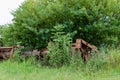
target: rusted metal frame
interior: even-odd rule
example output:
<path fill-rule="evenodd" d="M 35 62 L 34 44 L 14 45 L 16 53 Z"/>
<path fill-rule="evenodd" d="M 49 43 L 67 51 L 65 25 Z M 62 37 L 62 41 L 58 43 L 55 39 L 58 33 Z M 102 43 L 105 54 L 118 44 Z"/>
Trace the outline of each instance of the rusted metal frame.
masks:
<path fill-rule="evenodd" d="M 93 51 L 93 46 L 92 46 L 88 43 L 85 41 L 81 39 L 77 39 L 76 41 L 77 42 L 72 45 L 76 46 L 74 47 L 80 50 L 82 59 L 85 61 L 86 61 L 91 57 L 91 53 L 90 55 L 91 51 L 92 49 Z M 82 47 L 84 46 L 83 45 L 89 48 L 90 50 L 90 53 L 88 53 L 87 49 Z"/>
<path fill-rule="evenodd" d="M 12 49 L 12 47 L 0 47 L 0 50 Z"/>
<path fill-rule="evenodd" d="M 90 48 L 96 52 L 97 52 L 97 54 L 100 52 L 98 51 L 96 46 L 92 46 L 88 43 L 86 41 L 82 40 L 81 42 L 85 45 Z"/>
<path fill-rule="evenodd" d="M 18 48 L 13 46 L 11 47 L 0 47 L 0 54 L 3 59 L 7 59 L 8 55 L 5 53 L 8 52 L 9 54 L 10 59 L 13 55 L 15 47 L 16 48 Z"/>
<path fill-rule="evenodd" d="M 7 59 L 7 57 L 2 53 L 4 52 L 0 52 L 0 54 L 3 59 Z"/>
<path fill-rule="evenodd" d="M 81 43 L 82 43 L 88 47 L 92 49 L 94 47 L 92 46 L 88 43 L 85 41 L 81 39 Z"/>

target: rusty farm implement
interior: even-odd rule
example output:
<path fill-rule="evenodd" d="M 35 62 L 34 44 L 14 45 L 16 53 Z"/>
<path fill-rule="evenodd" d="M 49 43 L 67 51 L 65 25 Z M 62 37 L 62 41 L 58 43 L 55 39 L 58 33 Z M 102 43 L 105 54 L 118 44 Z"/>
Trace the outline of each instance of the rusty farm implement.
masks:
<path fill-rule="evenodd" d="M 76 42 L 71 44 L 72 51 L 75 53 L 78 51 L 82 52 L 81 53 L 81 56 L 84 61 L 86 61 L 90 58 L 92 57 L 91 52 L 93 51 L 97 53 L 99 53 L 99 51 L 98 51 L 96 46 L 90 45 L 89 43 L 82 39 L 76 39 Z M 22 46 L 12 46 L 10 47 L 0 47 L 0 58 L 3 59 L 13 58 L 14 53 L 13 55 L 13 53 L 19 48 L 25 48 Z M 39 58 L 43 59 L 46 54 L 48 54 L 48 49 L 46 48 L 42 48 L 41 50 L 37 50 L 27 51 L 22 52 L 22 55 L 20 56 L 28 57 L 32 55 L 39 57 Z"/>

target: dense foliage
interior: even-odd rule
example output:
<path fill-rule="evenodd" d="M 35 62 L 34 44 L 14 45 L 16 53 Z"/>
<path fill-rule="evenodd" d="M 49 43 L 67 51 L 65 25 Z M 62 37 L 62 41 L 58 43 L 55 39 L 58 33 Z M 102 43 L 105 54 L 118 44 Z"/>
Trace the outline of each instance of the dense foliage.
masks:
<path fill-rule="evenodd" d="M 47 46 L 48 41 L 53 40 L 51 39 L 52 33 L 51 35 L 53 26 L 55 26 L 59 24 L 61 24 L 65 26 L 65 28 L 63 31 L 67 33 L 76 31 L 77 32 L 75 36 L 73 36 L 73 40 L 75 40 L 77 38 L 82 38 L 91 43 L 97 45 L 109 43 L 114 43 L 119 40 L 120 28 L 120 1 L 118 0 L 26 0 L 18 9 L 12 12 L 13 16 L 14 16 L 13 23 L 13 24 L 8 27 L 5 28 L 3 34 L 4 44 L 7 45 L 15 44 L 17 43 L 21 43 L 22 45 L 29 46 L 33 48 L 39 48 Z"/>
<path fill-rule="evenodd" d="M 3 46 L 2 34 L 2 30 L 3 26 L 0 26 L 0 47 Z"/>
<path fill-rule="evenodd" d="M 50 58 L 49 62 L 51 66 L 53 66 L 57 67 L 70 64 L 71 58 L 70 51 L 71 53 L 71 47 L 70 46 L 72 33 L 67 33 L 67 35 L 64 31 L 63 33 L 63 29 L 66 28 L 62 25 L 56 25 L 58 26 L 54 26 L 53 29 L 53 34 L 52 39 L 53 37 L 53 42 L 49 42 L 48 44 L 48 48 L 47 46 L 49 53 L 48 53 L 50 57 Z"/>

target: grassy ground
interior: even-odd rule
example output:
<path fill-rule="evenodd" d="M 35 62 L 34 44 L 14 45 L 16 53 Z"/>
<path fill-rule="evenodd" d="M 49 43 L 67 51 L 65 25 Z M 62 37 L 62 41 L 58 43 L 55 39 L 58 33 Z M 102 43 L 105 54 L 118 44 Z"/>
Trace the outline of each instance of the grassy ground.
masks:
<path fill-rule="evenodd" d="M 9 60 L 1 62 L 0 63 L 0 80 L 120 80 L 120 49 L 116 48 L 106 49 L 102 48 L 100 57 L 96 58 L 94 58 L 88 61 L 87 64 L 83 65 L 82 63 L 77 63 L 78 66 L 77 67 L 73 65 L 69 66 L 66 67 L 66 66 L 59 68 L 53 68 L 40 66 L 40 64 L 35 65 L 30 63 L 30 61 L 26 62 L 20 62 L 13 60 Z M 78 65 L 79 64 L 81 65 Z M 82 65 L 84 66 L 81 66 Z"/>
<path fill-rule="evenodd" d="M 85 70 L 84 72 L 79 69 L 77 70 L 73 69 L 70 67 L 63 67 L 58 69 L 54 68 L 43 67 L 39 66 L 40 67 L 33 65 L 32 65 L 26 62 L 21 63 L 13 62 L 12 63 L 9 61 L 4 61 L 6 62 L 1 62 L 0 65 L 0 80 L 120 80 L 120 66 L 114 67 L 116 68 L 111 68 L 110 70 L 110 68 L 106 70 L 102 69 L 98 71 L 93 72 L 89 72 L 86 68 L 86 72 Z"/>

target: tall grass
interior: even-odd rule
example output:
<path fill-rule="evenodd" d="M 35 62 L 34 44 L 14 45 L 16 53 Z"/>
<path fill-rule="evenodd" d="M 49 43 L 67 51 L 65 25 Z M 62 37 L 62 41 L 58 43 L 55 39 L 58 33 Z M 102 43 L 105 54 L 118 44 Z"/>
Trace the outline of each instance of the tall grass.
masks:
<path fill-rule="evenodd" d="M 119 48 L 113 47 L 114 46 L 110 47 L 101 47 L 100 50 L 100 54 L 98 55 L 94 54 L 96 53 L 92 53 L 93 55 L 94 56 L 90 59 L 85 63 L 84 63 L 80 57 L 80 55 L 73 56 L 70 62 L 70 65 L 65 65 L 61 67 L 58 68 L 46 66 L 42 66 L 39 61 L 35 62 L 35 59 L 31 58 L 27 60 L 24 60 L 20 62 L 19 60 L 15 58 L 16 59 L 11 59 L 6 61 L 0 62 L 0 80 L 119 80 L 120 78 L 120 52 Z"/>
<path fill-rule="evenodd" d="M 120 65 L 120 52 L 119 48 L 117 48 L 113 46 L 109 47 L 101 47 L 100 50 L 100 54 L 98 55 L 97 56 L 94 52 L 92 58 L 87 61 L 85 65 L 87 68 L 88 69 L 91 71 L 97 71 L 103 69 L 101 70 L 107 69 L 108 69 L 108 70 L 112 68 L 119 67 Z"/>

